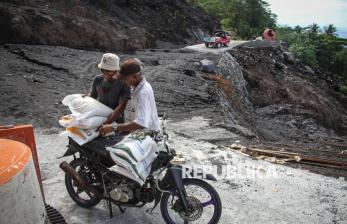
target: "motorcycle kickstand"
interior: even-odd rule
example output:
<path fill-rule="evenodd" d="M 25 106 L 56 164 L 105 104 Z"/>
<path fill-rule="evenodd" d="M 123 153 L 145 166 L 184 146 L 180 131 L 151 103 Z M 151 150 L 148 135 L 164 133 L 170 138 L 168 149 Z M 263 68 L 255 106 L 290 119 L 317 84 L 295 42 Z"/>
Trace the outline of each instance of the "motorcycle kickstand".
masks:
<path fill-rule="evenodd" d="M 114 218 L 113 217 L 112 204 L 111 200 L 107 200 L 107 203 L 109 207 L 110 219 Z"/>
<path fill-rule="evenodd" d="M 125 212 L 125 208 L 123 209 L 119 204 L 118 207 L 122 214 L 123 213 Z"/>

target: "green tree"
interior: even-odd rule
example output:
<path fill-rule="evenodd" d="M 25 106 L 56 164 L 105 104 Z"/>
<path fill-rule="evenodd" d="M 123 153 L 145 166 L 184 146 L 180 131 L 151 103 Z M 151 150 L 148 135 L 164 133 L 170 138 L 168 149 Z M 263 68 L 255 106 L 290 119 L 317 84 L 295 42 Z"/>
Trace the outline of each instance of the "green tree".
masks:
<path fill-rule="evenodd" d="M 326 35 L 331 36 L 336 36 L 336 33 L 337 29 L 333 24 L 329 24 L 329 25 L 324 27 L 324 31 Z"/>
<path fill-rule="evenodd" d="M 277 16 L 270 11 L 268 3 L 262 0 L 191 0 L 191 2 L 197 5 L 205 10 L 209 14 L 220 18 L 223 29 L 233 31 L 237 37 L 248 39 L 252 37 L 257 35 L 261 35 L 265 28 L 266 27 L 275 27 L 276 23 Z"/>
<path fill-rule="evenodd" d="M 345 82 L 347 88 L 347 50 L 345 47 L 344 49 L 338 52 L 334 55 L 334 57 L 332 65 L 335 69 L 335 73 L 336 72 L 340 74 L 340 78 Z"/>
<path fill-rule="evenodd" d="M 298 42 L 293 44 L 292 44 L 289 49 L 289 51 L 293 53 L 299 58 L 306 64 L 312 67 L 316 67 L 318 64 L 317 58 L 316 55 L 316 51 L 315 46 L 312 45 L 307 43 L 308 42 Z"/>
<path fill-rule="evenodd" d="M 317 34 L 321 32 L 320 29 L 319 25 L 315 23 L 313 23 L 313 24 L 309 26 L 309 32 L 315 34 Z"/>
<path fill-rule="evenodd" d="M 302 33 L 304 30 L 305 29 L 300 26 L 298 24 L 297 27 L 296 25 L 294 29 L 297 34 L 302 34 Z"/>
<path fill-rule="evenodd" d="M 335 35 L 336 29 L 333 25 L 329 25 L 324 28 L 324 33 L 320 32 L 320 28 L 316 23 L 306 28 L 297 27 L 293 28 L 286 26 L 278 27 L 277 29 L 278 39 L 284 40 L 290 45 L 289 50 L 299 58 L 306 64 L 313 67 L 318 67 L 322 70 L 337 74 L 342 83 L 341 91 L 347 94 L 347 49 L 345 48 L 347 45 L 347 39 L 339 38 Z"/>

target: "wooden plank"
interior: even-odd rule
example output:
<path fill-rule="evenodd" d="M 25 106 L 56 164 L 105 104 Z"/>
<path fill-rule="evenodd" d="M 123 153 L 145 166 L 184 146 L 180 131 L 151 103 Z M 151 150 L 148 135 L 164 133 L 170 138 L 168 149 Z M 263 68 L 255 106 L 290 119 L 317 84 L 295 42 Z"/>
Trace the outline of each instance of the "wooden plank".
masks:
<path fill-rule="evenodd" d="M 300 155 L 301 154 L 284 151 L 279 151 L 264 149 L 251 148 L 247 148 L 242 150 L 242 153 L 247 153 L 251 155 L 254 154 L 260 154 L 268 156 L 276 157 L 280 157 L 289 159 L 298 163 L 316 164 L 322 166 L 333 168 L 338 168 L 347 169 L 347 163 L 345 162 L 338 161 L 334 160 L 329 160 L 312 157 Z M 233 151 L 237 151 L 239 150 L 235 150 Z"/>
<path fill-rule="evenodd" d="M 302 156 L 302 161 L 317 163 L 330 165 L 337 166 L 347 169 L 347 163 L 345 162 L 344 162 L 329 160 L 322 159 L 311 157 Z"/>
<path fill-rule="evenodd" d="M 285 151 L 269 150 L 263 149 L 252 148 L 248 148 L 245 150 L 259 153 L 263 153 L 271 155 L 289 156 L 299 156 L 299 154 L 298 153 L 294 153 Z"/>

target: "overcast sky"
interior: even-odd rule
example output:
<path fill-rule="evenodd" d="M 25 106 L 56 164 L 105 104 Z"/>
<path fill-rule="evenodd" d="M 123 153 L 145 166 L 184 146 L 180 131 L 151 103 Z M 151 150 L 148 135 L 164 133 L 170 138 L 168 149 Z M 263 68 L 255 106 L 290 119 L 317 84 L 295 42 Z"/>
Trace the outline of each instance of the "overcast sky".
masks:
<path fill-rule="evenodd" d="M 288 25 L 293 26 L 298 25 L 305 26 L 313 23 L 314 22 L 322 26 L 333 24 L 337 27 L 347 27 L 347 0 L 266 0 L 270 5 L 270 7 L 273 13 L 277 14 L 278 18 L 278 23 L 284 25 Z"/>

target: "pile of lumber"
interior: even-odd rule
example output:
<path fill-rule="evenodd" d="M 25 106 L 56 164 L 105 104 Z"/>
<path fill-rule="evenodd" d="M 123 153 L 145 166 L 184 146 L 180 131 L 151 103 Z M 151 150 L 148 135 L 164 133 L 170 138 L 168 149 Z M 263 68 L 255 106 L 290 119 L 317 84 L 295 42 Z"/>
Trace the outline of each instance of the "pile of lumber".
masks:
<path fill-rule="evenodd" d="M 277 150 L 261 149 L 248 147 L 238 144 L 233 144 L 230 146 L 231 150 L 232 150 L 247 156 L 257 159 L 262 159 L 266 160 L 270 162 L 281 164 L 289 162 L 321 166 L 332 168 L 347 169 L 347 163 L 342 161 L 328 160 L 320 158 L 313 157 L 307 156 L 297 153 L 290 152 L 282 150 Z"/>

